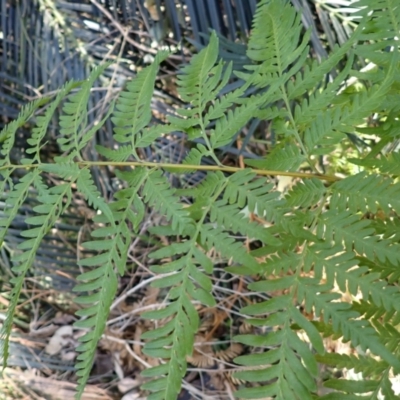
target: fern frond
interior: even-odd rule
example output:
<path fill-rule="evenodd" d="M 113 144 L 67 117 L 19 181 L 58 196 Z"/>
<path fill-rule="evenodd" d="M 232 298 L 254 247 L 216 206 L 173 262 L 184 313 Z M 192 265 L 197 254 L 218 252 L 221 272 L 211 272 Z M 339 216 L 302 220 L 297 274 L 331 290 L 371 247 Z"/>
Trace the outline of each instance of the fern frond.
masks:
<path fill-rule="evenodd" d="M 77 328 L 92 329 L 79 339 L 80 343 L 77 349 L 79 353 L 76 366 L 78 378 L 77 397 L 79 399 L 83 392 L 91 370 L 96 350 L 97 344 L 104 331 L 111 304 L 116 293 L 118 282 L 112 261 L 112 252 L 106 253 L 90 258 L 79 261 L 81 266 L 90 266 L 101 265 L 101 267 L 80 275 L 77 280 L 83 282 L 75 286 L 74 291 L 87 292 L 97 291 L 94 295 L 89 294 L 85 296 L 78 297 L 76 301 L 83 304 L 95 303 L 89 307 L 78 310 L 76 314 L 83 318 L 74 324 Z M 107 247 L 107 242 L 104 242 L 104 249 L 113 250 Z"/>
<path fill-rule="evenodd" d="M 365 319 L 372 320 L 379 320 L 383 323 L 390 323 L 394 325 L 398 325 L 400 321 L 400 314 L 393 309 L 392 311 L 388 312 L 382 305 L 378 306 L 368 301 L 361 300 L 357 302 L 353 302 L 352 308 L 360 314 Z"/>
<path fill-rule="evenodd" d="M 217 64 L 218 52 L 218 37 L 214 32 L 210 38 L 209 45 L 193 58 L 190 64 L 183 68 L 182 72 L 178 77 L 178 91 L 182 99 L 189 103 L 189 108 L 179 108 L 176 113 L 182 118 L 172 116 L 168 118 L 172 125 L 188 134 L 189 139 L 203 138 L 212 158 L 219 164 L 219 162 L 212 149 L 226 145 L 232 140 L 232 136 L 251 118 L 251 108 L 254 114 L 254 107 L 249 103 L 243 106 L 233 114 L 231 110 L 228 111 L 229 115 L 228 119 L 224 116 L 230 106 L 237 102 L 245 90 L 244 86 L 215 100 L 227 83 L 231 75 L 232 69 L 231 63 L 226 67 L 221 59 Z M 209 140 L 206 131 L 207 127 L 212 120 L 216 120 L 216 129 L 211 131 Z"/>
<path fill-rule="evenodd" d="M 38 164 L 38 170 L 53 174 L 59 177 L 66 180 L 70 180 L 71 182 L 75 182 L 81 172 L 81 171 L 78 165 L 74 163 L 54 163 L 50 164 Z"/>
<path fill-rule="evenodd" d="M 137 157 L 135 149 L 137 140 L 143 143 L 143 137 L 139 135 L 143 129 L 148 125 L 151 119 L 151 108 L 150 106 L 153 93 L 156 76 L 160 64 L 167 56 L 168 52 L 159 52 L 154 61 L 151 65 L 145 68 L 138 73 L 136 79 L 128 84 L 126 88 L 120 95 L 116 103 L 115 110 L 111 119 L 114 124 L 114 139 L 119 143 L 123 144 L 127 143 L 131 148 L 131 153 Z"/>
<path fill-rule="evenodd" d="M 27 139 L 27 143 L 33 147 L 28 148 L 25 150 L 27 154 L 34 154 L 33 159 L 28 161 L 29 163 L 40 162 L 40 152 L 41 142 L 44 138 L 47 132 L 48 125 L 49 125 L 57 108 L 63 99 L 69 94 L 71 90 L 78 86 L 80 84 L 73 81 L 70 81 L 63 86 L 60 90 L 56 97 L 48 108 L 43 116 L 36 116 L 36 126 L 32 129 L 32 133 L 31 138 Z"/>
<path fill-rule="evenodd" d="M 242 243 L 229 236 L 222 228 L 214 226 L 210 224 L 204 224 L 201 229 L 201 242 L 204 247 L 208 249 L 214 248 L 224 256 L 229 259 L 231 258 L 236 262 L 244 266 L 243 271 L 248 272 L 250 269 L 254 273 L 260 272 L 260 263 L 248 253 Z"/>
<path fill-rule="evenodd" d="M 65 183 L 48 189 L 43 183 L 37 170 L 30 174 L 18 185 L 16 185 L 14 195 L 17 197 L 16 206 L 20 200 L 26 197 L 26 185 L 32 182 L 40 194 L 37 199 L 41 204 L 34 207 L 33 210 L 38 215 L 26 218 L 25 222 L 33 227 L 21 232 L 21 236 L 27 239 L 18 245 L 18 254 L 12 257 L 13 266 L 12 271 L 15 275 L 10 281 L 13 285 L 10 295 L 10 301 L 7 316 L 0 331 L 0 338 L 3 345 L 1 352 L 4 367 L 6 365 L 9 351 L 9 341 L 15 312 L 26 273 L 33 263 L 37 252 L 42 241 L 45 236 L 54 225 L 71 201 L 72 195 L 70 184 Z"/>
<path fill-rule="evenodd" d="M 381 379 L 379 387 L 382 394 L 387 400 L 399 400 L 398 390 L 397 393 L 395 393 L 394 389 L 394 385 L 392 381 L 388 378 L 388 374 L 385 374 L 383 378 Z"/>
<path fill-rule="evenodd" d="M 393 56 L 391 65 L 384 79 L 377 84 L 377 86 L 372 86 L 370 89 L 356 93 L 352 98 L 352 102 L 345 105 L 346 111 L 341 119 L 340 123 L 344 128 L 347 127 L 359 125 L 363 123 L 365 118 L 372 114 L 372 113 L 380 110 L 381 105 L 384 101 L 386 96 L 389 92 L 394 81 L 395 67 L 394 67 L 396 59 Z M 346 98 L 346 92 L 342 95 Z M 342 94 L 339 94 L 339 102 Z M 339 125 L 336 129 L 340 129 Z"/>
<path fill-rule="evenodd" d="M 0 219 L 0 244 L 2 244 L 5 237 L 10 227 L 20 208 L 24 203 L 29 193 L 29 191 L 34 182 L 38 179 L 37 171 L 33 171 L 35 172 L 30 172 L 20 179 L 20 180 L 12 189 L 7 195 L 5 200 L 4 215 Z"/>
<path fill-rule="evenodd" d="M 248 66 L 245 68 L 255 73 L 248 78 L 252 80 L 253 84 L 260 87 L 265 87 L 271 84 L 271 88 L 276 88 L 285 84 L 287 80 L 301 68 L 307 55 L 307 45 L 309 37 L 309 32 L 303 36 L 302 42 L 298 46 L 302 28 L 301 21 L 301 17 L 290 4 L 288 1 L 269 1 L 265 0 L 260 3 L 255 15 L 252 32 L 249 41 L 247 54 L 250 59 L 261 63 L 256 66 Z"/>
<path fill-rule="evenodd" d="M 294 253 L 286 244 L 286 241 L 284 241 L 285 247 L 285 251 L 279 251 L 275 254 L 270 255 L 267 260 L 266 264 L 264 267 L 265 274 L 272 274 L 275 276 L 279 276 L 283 273 L 287 273 L 291 271 L 295 272 L 298 269 L 302 262 L 302 258 L 301 254 Z"/>
<path fill-rule="evenodd" d="M 352 55 L 347 61 L 345 66 L 341 72 L 337 75 L 333 81 L 328 83 L 323 89 L 317 88 L 305 98 L 301 98 L 297 101 L 301 103 L 295 106 L 294 119 L 297 126 L 302 129 L 309 126 L 309 125 L 316 117 L 320 115 L 321 111 L 329 109 L 337 100 L 337 94 L 343 83 L 347 79 L 354 61 L 354 57 Z M 291 81 L 288 82 L 288 94 L 289 98 L 295 98 L 302 89 L 303 91 L 303 80 L 298 81 L 298 76 L 296 76 L 296 80 L 293 88 L 291 85 Z M 307 82 L 310 78 L 304 70 L 304 75 Z M 339 54 L 344 55 L 340 50 Z M 328 59 L 330 62 L 331 58 Z"/>
<path fill-rule="evenodd" d="M 399 246 L 387 240 L 376 237 L 374 228 L 371 227 L 371 221 L 367 220 L 360 220 L 358 216 L 353 214 L 349 211 L 345 211 L 338 213 L 334 211 L 329 211 L 321 216 L 318 226 L 318 235 L 326 240 L 335 242 L 337 244 L 343 244 L 350 252 L 354 248 L 358 253 L 372 259 L 376 258 L 382 262 L 388 260 L 397 266 L 400 262 L 400 255 Z"/>
<path fill-rule="evenodd" d="M 277 169 L 281 171 L 296 171 L 300 166 L 307 158 L 301 153 L 299 147 L 292 143 L 285 143 L 285 142 L 281 145 L 275 146 L 265 159 L 260 160 L 256 159 L 245 159 L 244 162 L 248 165 L 259 169 L 272 170 Z"/>
<path fill-rule="evenodd" d="M 216 99 L 209 107 L 204 117 L 205 124 L 207 125 L 213 120 L 221 118 L 233 105 L 238 103 L 244 94 L 249 83 L 245 84 L 234 90 Z M 230 65 L 228 65 L 228 69 L 226 70 L 224 78 L 220 85 L 221 87 L 225 86 L 226 81 L 225 76 L 229 77 L 231 73 Z M 218 95 L 218 93 L 215 94 Z"/>
<path fill-rule="evenodd" d="M 196 205 L 197 202 L 201 202 L 202 200 L 206 200 L 213 196 L 217 192 L 223 191 L 226 185 L 226 180 L 223 173 L 221 171 L 217 171 L 213 174 L 209 174 L 195 187 L 188 189 L 181 189 L 176 192 L 181 196 L 191 196 L 196 199 L 196 203 L 189 208 L 191 208 Z"/>
<path fill-rule="evenodd" d="M 89 306 L 78 311 L 77 315 L 83 318 L 74 325 L 79 328 L 92 329 L 80 339 L 82 344 L 77 349 L 80 353 L 76 367 L 79 378 L 78 396 L 81 395 L 90 373 L 98 342 L 104 331 L 111 304 L 116 293 L 118 283 L 116 271 L 121 275 L 125 273 L 128 250 L 131 242 L 132 228 L 128 225 L 131 224 L 136 231 L 144 215 L 144 206 L 139 197 L 138 193 L 147 176 L 144 170 L 140 169 L 124 173 L 124 178 L 132 184 L 129 188 L 118 191 L 115 195 L 116 201 L 108 205 L 93 199 L 96 195 L 90 182 L 86 182 L 87 176 L 83 176 L 83 181 L 78 185 L 87 185 L 83 191 L 96 208 L 104 212 L 94 218 L 95 222 L 104 226 L 93 231 L 92 236 L 95 240 L 82 243 L 85 249 L 100 252 L 96 255 L 79 261 L 82 267 L 91 267 L 89 271 L 78 276 L 79 284 L 74 288 L 74 292 L 84 292 L 75 300 L 79 304 Z"/>
<path fill-rule="evenodd" d="M 363 379 L 358 380 L 344 379 L 331 379 L 323 384 L 328 388 L 339 391 L 334 394 L 323 396 L 322 398 L 327 400 L 342 399 L 353 399 L 367 396 L 372 400 L 379 400 L 383 398 L 389 400 L 398 400 L 399 396 L 395 394 L 394 389 L 396 378 L 390 378 L 390 372 L 388 369 L 383 372 L 381 376 L 378 376 L 374 379 L 365 380 Z"/>
<path fill-rule="evenodd" d="M 264 100 L 263 96 L 251 96 L 249 101 L 237 107 L 233 110 L 229 110 L 226 115 L 224 115 L 216 121 L 216 128 L 211 130 L 210 141 L 212 148 L 215 149 L 222 147 L 230 143 L 234 138 L 235 133 L 244 127 L 254 115 L 260 107 Z"/>
<path fill-rule="evenodd" d="M 268 229 L 256 223 L 248 221 L 248 218 L 243 213 L 241 209 L 235 204 L 227 205 L 225 200 L 219 200 L 211 205 L 210 221 L 217 224 L 217 226 L 221 227 L 228 231 L 232 231 L 234 233 L 246 235 L 248 238 L 253 239 L 255 238 L 271 245 L 279 245 L 281 242 L 272 235 Z"/>
<path fill-rule="evenodd" d="M 368 211 L 375 214 L 380 207 L 387 215 L 392 209 L 400 214 L 400 183 L 394 183 L 392 179 L 383 177 L 375 174 L 367 174 L 365 171 L 360 173 L 346 178 L 339 182 L 334 183 L 330 188 L 332 192 L 331 206 L 340 210 L 348 209 L 355 213 L 358 211 L 365 213 Z"/>
<path fill-rule="evenodd" d="M 237 357 L 234 361 L 242 365 L 254 367 L 246 371 L 236 373 L 235 377 L 252 382 L 261 382 L 258 387 L 239 389 L 236 395 L 242 398 L 250 399 L 261 398 L 267 396 L 282 400 L 287 399 L 312 399 L 311 393 L 316 390 L 315 378 L 318 368 L 309 347 L 290 329 L 290 322 L 295 313 L 297 321 L 299 312 L 291 305 L 292 295 L 284 295 L 277 298 L 243 308 L 241 311 L 249 315 L 269 314 L 268 318 L 258 321 L 257 326 L 262 322 L 267 326 L 281 325 L 280 330 L 272 331 L 262 336 L 243 335 L 235 337 L 236 341 L 246 344 L 256 345 L 262 348 L 262 353 Z M 255 283 L 250 285 L 252 290 L 258 290 L 262 287 L 268 290 L 268 283 L 264 281 Z M 282 288 L 291 286 L 290 279 L 279 280 L 284 285 L 278 285 Z M 314 337 L 319 337 L 318 333 L 315 328 L 311 328 L 310 335 Z M 320 337 L 317 346 L 323 349 Z"/>
<path fill-rule="evenodd" d="M 360 396 L 355 396 L 355 394 L 366 394 L 370 392 L 377 393 L 379 392 L 379 380 L 367 380 L 369 381 L 362 380 L 354 380 L 336 379 L 332 379 L 324 383 L 326 388 L 335 389 L 342 393 L 340 393 L 340 397 L 346 400 L 349 399 L 349 400 Z M 326 399 L 333 399 L 329 395 L 324 397 Z M 373 399 L 379 399 L 375 396 L 369 398 Z"/>
<path fill-rule="evenodd" d="M 378 272 L 382 279 L 386 280 L 389 284 L 397 283 L 400 278 L 400 272 L 398 268 L 395 264 L 390 263 L 388 260 L 382 261 L 375 259 L 372 260 L 365 257 L 358 256 L 360 265 L 364 265 L 368 267 L 371 271 Z"/>
<path fill-rule="evenodd" d="M 368 168 L 374 168 L 378 169 L 381 174 L 389 175 L 394 176 L 400 176 L 400 152 L 394 152 L 389 154 L 385 157 L 383 156 L 379 159 L 349 159 L 348 161 L 354 164 L 362 166 Z"/>
<path fill-rule="evenodd" d="M 24 106 L 18 115 L 17 119 L 8 124 L 4 127 L 0 133 L 0 143 L 2 143 L 0 153 L 3 156 L 0 160 L 0 166 L 11 164 L 10 159 L 10 153 L 14 145 L 17 130 L 27 122 L 32 116 L 35 111 L 40 107 L 48 102 L 50 98 L 43 97 L 27 104 L 28 105 Z M 0 173 L 2 173 L 1 169 Z"/>
<path fill-rule="evenodd" d="M 201 163 L 201 159 L 211 154 L 209 150 L 207 150 L 207 148 L 201 144 L 197 144 L 197 146 L 191 149 L 185 158 L 182 162 L 182 164 L 193 165 L 200 165 Z M 194 170 L 188 169 L 184 171 L 181 172 L 187 173 L 194 172 Z"/>
<path fill-rule="evenodd" d="M 352 34 L 350 38 L 340 47 L 336 46 L 326 59 L 324 59 L 320 64 L 317 60 L 312 61 L 311 66 L 305 65 L 304 70 L 296 75 L 294 83 L 288 82 L 288 91 L 290 99 L 294 99 L 306 93 L 311 90 L 314 90 L 316 82 L 321 82 L 327 74 L 331 72 L 348 53 L 360 37 L 363 27 L 366 25 L 361 21 L 356 30 Z M 339 74 L 340 78 L 338 77 L 328 85 L 324 92 L 329 92 L 334 93 L 336 88 L 343 83 L 343 79 L 347 74 L 354 58 L 350 57 L 343 70 Z M 322 104 L 328 105 L 327 101 Z"/>
<path fill-rule="evenodd" d="M 169 219 L 172 221 L 172 228 L 179 234 L 191 228 L 192 224 L 192 220 L 188 217 L 188 213 L 182 207 L 177 198 L 175 198 L 174 193 L 167 181 L 162 175 L 162 171 L 156 170 L 149 174 L 144 187 L 145 200 L 150 206 L 154 207 Z"/>
<path fill-rule="evenodd" d="M 394 354 L 398 356 L 399 355 L 400 345 L 399 338 L 400 340 L 400 335 L 396 327 L 392 322 L 393 321 L 382 323 L 378 320 L 374 318 L 372 321 L 373 326 L 379 333 L 382 341 L 389 350 Z"/>
<path fill-rule="evenodd" d="M 255 213 L 262 217 L 266 216 L 268 220 L 273 221 L 279 217 L 278 208 L 280 193 L 272 190 L 273 186 L 266 178 L 255 178 L 255 174 L 249 169 L 245 169 L 234 174 L 229 177 L 224 194 L 224 199 L 230 204 L 234 203 L 241 208 L 248 207 L 249 212 Z"/>
<path fill-rule="evenodd" d="M 365 300 L 371 298 L 374 304 L 379 307 L 382 306 L 387 314 L 395 310 L 400 312 L 400 305 L 398 305 L 400 299 L 400 295 L 395 287 L 389 285 L 384 281 L 380 279 L 380 274 L 369 270 L 367 266 L 358 265 L 361 263 L 349 252 L 343 252 L 340 246 L 331 248 L 324 244 L 323 246 L 319 245 L 311 246 L 307 247 L 305 262 L 305 271 L 308 273 L 313 265 L 314 269 L 315 277 L 321 280 L 323 276 L 327 286 L 333 288 L 335 281 L 342 293 L 348 292 L 354 296 L 358 296 L 360 292 Z"/>
<path fill-rule="evenodd" d="M 13 258 L 11 303 L 0 334 L 4 346 L 0 352 L 6 359 L 12 323 L 26 272 L 32 264 L 41 242 L 69 205 L 75 191 L 95 209 L 97 227 L 83 247 L 92 255 L 78 261 L 83 271 L 74 290 L 78 294 L 77 303 L 81 305 L 77 327 L 87 330 L 78 348 L 78 398 L 82 395 L 121 275 L 125 273 L 131 241 L 147 227 L 142 223 L 148 208 L 160 214 L 166 221 L 148 230 L 149 234 L 168 237 L 169 244 L 152 252 L 151 272 L 159 276 L 152 284 L 166 294 L 164 302 L 143 317 L 154 320 L 155 328 L 145 333 L 144 353 L 160 360 L 160 364 L 142 374 L 153 379 L 142 387 L 151 391 L 149 399 L 177 399 L 199 325 L 199 304 L 216 307 L 212 275 L 216 255 L 232 275 L 246 275 L 245 283 L 249 290 L 248 306 L 240 310 L 256 328 L 251 335 L 239 335 L 235 339 L 253 348 L 235 361 L 245 366 L 237 376 L 250 383 L 236 393 L 241 398 L 310 399 L 317 398 L 318 361 L 338 367 L 355 369 L 364 375 L 360 383 L 345 379 L 328 381 L 327 386 L 338 390 L 321 398 L 356 399 L 372 390 L 371 398 L 395 398 L 389 374 L 400 372 L 399 352 L 400 296 L 398 288 L 400 257 L 400 215 L 399 156 L 396 152 L 400 135 L 399 54 L 400 7 L 392 0 L 360 0 L 353 24 L 358 26 L 350 39 L 320 63 L 309 60 L 315 55 L 307 49 L 311 31 L 303 33 L 302 17 L 287 0 L 261 0 L 258 4 L 247 53 L 250 61 L 243 71 L 232 71 L 232 64 L 219 59 L 217 35 L 211 34 L 210 42 L 178 75 L 178 92 L 184 103 L 166 125 L 151 123 L 153 91 L 158 69 L 168 53 L 158 53 L 153 64 L 141 70 L 97 124 L 88 127 L 88 102 L 93 85 L 108 64 L 94 70 L 87 81 L 65 85 L 44 114 L 39 116 L 27 149 L 28 158 L 10 164 L 17 131 L 47 99 L 33 103 L 21 111 L 19 118 L 1 131 L 0 193 L 7 192 L 0 220 L 0 243 L 5 240 L 32 186 L 39 200 Z M 251 119 L 267 121 L 267 141 L 274 146 L 264 160 L 245 160 L 248 165 L 264 171 L 224 166 L 215 150 L 230 144 Z M 116 148 L 96 147 L 112 166 L 120 188 L 109 202 L 97 189 L 90 168 L 106 163 L 82 160 L 83 150 L 112 113 Z M 187 133 L 190 151 L 181 166 L 140 160 L 136 151 L 177 130 Z M 64 98 L 58 142 L 63 154 L 46 164 L 40 161 L 40 152 L 52 115 Z M 348 173 L 330 160 L 355 154 L 346 148 L 355 135 L 364 147 L 358 149 L 363 160 L 351 160 L 365 172 L 343 178 L 336 172 Z M 325 354 L 324 336 L 347 341 L 363 355 L 346 357 Z M 206 177 L 197 185 L 174 189 L 164 172 L 190 174 L 207 168 Z M 291 175 L 295 184 L 283 194 L 276 187 L 276 180 L 258 177 L 267 173 L 272 176 Z M 317 160 L 328 162 L 332 177 L 317 175 Z M 48 188 L 43 177 L 47 174 L 59 184 Z M 216 165 L 199 168 L 205 157 L 213 159 Z M 243 145 L 249 149 L 254 149 L 249 132 Z M 314 170 L 303 182 L 300 170 Z M 256 147 L 260 145 L 263 132 L 257 132 Z M 16 169 L 27 170 L 26 174 L 13 174 Z M 244 80 L 230 83 L 232 75 Z M 69 94 L 77 84 L 81 90 Z"/>
<path fill-rule="evenodd" d="M 300 207 L 307 208 L 317 204 L 319 200 L 324 198 L 326 192 L 326 188 L 320 180 L 314 179 L 310 179 L 308 180 L 304 180 L 293 187 L 285 198 L 288 206 L 293 207 Z"/>
<path fill-rule="evenodd" d="M 95 207 L 95 209 L 100 210 L 107 218 L 109 222 L 113 224 L 114 218 L 109 206 L 100 194 L 93 180 L 90 172 L 88 168 L 83 168 L 80 172 L 77 181 L 77 187 L 80 192 L 84 195 L 89 205 Z"/>
<path fill-rule="evenodd" d="M 309 313 L 313 307 L 316 317 L 322 316 L 325 323 L 332 322 L 333 331 L 342 334 L 345 341 L 350 341 L 354 347 L 359 346 L 364 350 L 369 349 L 375 354 L 379 356 L 390 365 L 397 369 L 400 367 L 400 361 L 385 347 L 376 331 L 367 321 L 359 319 L 359 314 L 351 309 L 349 304 L 337 301 L 331 301 L 340 298 L 339 294 L 324 292 L 325 288 L 315 284 L 312 279 L 304 278 L 298 279 L 298 302 L 304 302 L 305 310 Z"/>
<path fill-rule="evenodd" d="M 318 362 L 338 368 L 343 369 L 345 368 L 349 370 L 353 369 L 357 373 L 362 373 L 365 378 L 370 377 L 378 377 L 382 375 L 388 368 L 388 364 L 384 361 L 380 361 L 370 357 L 361 355 L 356 356 L 352 355 L 341 354 L 335 353 L 326 353 L 321 355 L 319 354 L 316 355 L 316 359 Z"/>
<path fill-rule="evenodd" d="M 87 144 L 92 140 L 96 132 L 102 128 L 105 123 L 109 118 L 114 109 L 114 107 L 115 101 L 112 101 L 108 108 L 108 111 L 100 121 L 95 121 L 94 125 L 89 129 L 79 138 L 79 142 L 77 145 L 77 151 L 80 152 L 84 149 Z"/>
<path fill-rule="evenodd" d="M 184 101 L 188 103 L 190 108 L 186 109 L 181 108 L 177 110 L 178 115 L 184 118 L 169 117 L 169 121 L 179 129 L 186 132 L 189 128 L 198 126 L 201 129 L 195 134 L 190 134 L 191 139 L 205 135 L 205 127 L 206 123 L 203 119 L 203 114 L 208 104 L 215 99 L 219 92 L 225 84 L 230 74 L 230 69 L 226 70 L 224 78 L 222 75 L 224 64 L 221 60 L 216 66 L 218 55 L 218 37 L 214 32 L 210 38 L 209 45 L 192 58 L 191 63 L 183 68 L 181 73 L 178 77 L 177 83 L 180 96 Z"/>
<path fill-rule="evenodd" d="M 96 145 L 96 149 L 98 153 L 104 156 L 108 159 L 117 162 L 123 162 L 127 160 L 131 155 L 132 157 L 132 146 L 130 145 L 121 145 L 116 149 L 110 149 L 100 145 Z"/>
<path fill-rule="evenodd" d="M 208 273 L 212 273 L 212 266 L 206 256 L 197 249 L 197 233 L 190 240 L 180 243 L 175 243 L 150 254 L 152 258 L 160 259 L 172 254 L 176 257 L 182 255 L 175 260 L 161 266 L 153 266 L 152 270 L 157 273 L 168 274 L 155 282 L 154 287 L 165 287 L 174 286 L 169 293 L 169 303 L 161 310 L 146 313 L 142 317 L 158 320 L 167 318 L 171 319 L 159 328 L 145 333 L 142 338 L 152 340 L 146 344 L 143 350 L 145 354 L 169 359 L 166 363 L 157 367 L 151 368 L 144 372 L 144 375 L 149 377 L 166 376 L 152 381 L 142 387 L 153 392 L 148 399 L 172 399 L 177 398 L 180 389 L 181 381 L 186 371 L 186 357 L 192 354 L 195 333 L 199 326 L 199 317 L 190 299 L 199 301 L 209 306 L 215 306 L 215 301 L 209 293 L 212 287 L 211 279 L 198 269 L 197 264 L 203 265 Z M 205 210 L 203 217 L 207 214 Z"/>
<path fill-rule="evenodd" d="M 319 155 L 322 154 L 326 154 L 334 150 L 334 146 L 342 140 L 346 136 L 343 132 L 335 127 L 341 127 L 340 121 L 343 111 L 338 108 L 333 109 L 329 109 L 322 115 L 318 115 L 313 121 L 310 126 L 305 129 L 304 134 L 304 142 L 309 154 Z"/>
<path fill-rule="evenodd" d="M 137 138 L 135 144 L 136 148 L 146 147 L 154 143 L 157 138 L 164 134 L 168 134 L 176 130 L 176 127 L 166 124 L 161 125 L 154 125 L 148 128 L 143 129 L 139 134 L 138 132 Z"/>
<path fill-rule="evenodd" d="M 389 65 L 392 59 L 392 54 L 386 50 L 391 46 L 397 53 L 399 49 L 399 45 L 396 38 L 400 29 L 400 11 L 397 3 L 389 0 L 373 0 L 370 2 L 366 0 L 361 0 L 356 3 L 360 10 L 358 13 L 359 17 L 366 20 L 366 27 L 361 38 L 365 44 L 360 44 L 356 49 L 356 53 L 378 65 Z M 368 45 L 373 40 L 373 46 Z"/>
<path fill-rule="evenodd" d="M 89 140 L 88 134 L 94 135 L 96 128 L 92 129 L 84 136 L 83 133 L 87 125 L 87 116 L 88 112 L 87 108 L 91 90 L 95 81 L 104 71 L 110 64 L 106 63 L 92 71 L 87 80 L 83 81 L 81 88 L 78 92 L 70 96 L 63 106 L 63 113 L 60 117 L 59 126 L 60 124 L 60 136 L 57 141 L 61 149 L 66 154 L 62 157 L 55 157 L 56 162 L 67 162 L 71 161 L 76 157 L 82 160 L 80 151 Z M 82 136 L 85 139 L 82 141 Z"/>
<path fill-rule="evenodd" d="M 356 126 L 362 124 L 366 118 L 379 109 L 389 91 L 393 81 L 394 61 L 383 81 L 369 89 L 353 95 L 350 102 L 345 92 L 336 97 L 338 103 L 343 102 L 343 104 L 327 110 L 323 115 L 319 115 L 304 132 L 304 140 L 307 148 L 310 154 L 325 154 L 331 151 L 333 147 L 343 139 L 344 134 L 354 132 Z M 326 147 L 321 149 L 321 145 Z"/>
<path fill-rule="evenodd" d="M 155 339 L 143 347 L 143 353 L 153 356 L 166 358 L 170 359 L 166 363 L 159 367 L 148 369 L 144 375 L 150 377 L 166 375 L 166 377 L 151 381 L 141 387 L 155 392 L 147 397 L 150 399 L 173 399 L 177 398 L 181 384 L 181 380 L 187 370 L 186 357 L 192 353 L 194 341 L 194 335 L 198 328 L 199 324 L 199 318 L 197 313 L 188 296 L 187 290 L 189 283 L 187 277 L 182 276 L 181 286 L 175 286 L 174 301 L 168 305 L 165 309 L 143 315 L 144 318 L 156 319 L 165 318 L 174 315 L 174 318 L 166 325 L 161 328 L 145 333 L 142 337 L 146 339 Z"/>

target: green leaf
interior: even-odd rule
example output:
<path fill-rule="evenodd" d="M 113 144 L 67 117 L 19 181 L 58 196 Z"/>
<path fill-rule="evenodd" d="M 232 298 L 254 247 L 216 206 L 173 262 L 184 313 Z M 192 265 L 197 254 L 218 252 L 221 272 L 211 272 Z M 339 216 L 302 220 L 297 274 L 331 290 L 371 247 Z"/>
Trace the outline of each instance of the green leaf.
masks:
<path fill-rule="evenodd" d="M 249 166 L 254 167 L 258 169 L 270 170 L 291 171 L 296 171 L 300 166 L 307 158 L 303 155 L 302 155 L 298 147 L 291 143 L 284 143 L 280 146 L 276 146 L 264 159 L 245 159 L 244 162 Z"/>

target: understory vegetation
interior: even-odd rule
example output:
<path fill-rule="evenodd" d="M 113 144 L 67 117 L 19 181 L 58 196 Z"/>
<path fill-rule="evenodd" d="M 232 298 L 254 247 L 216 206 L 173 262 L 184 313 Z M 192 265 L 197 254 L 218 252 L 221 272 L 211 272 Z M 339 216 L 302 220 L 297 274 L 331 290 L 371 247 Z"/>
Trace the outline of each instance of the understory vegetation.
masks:
<path fill-rule="evenodd" d="M 42 98 L 30 103 L 0 132 L 0 194 L 5 193 L 3 212 L 0 216 L 0 245 L 11 253 L 12 274 L 7 313 L 1 328 L 1 355 L 6 363 L 21 291 L 43 241 L 57 230 L 66 214 L 73 212 L 76 195 L 85 203 L 93 223 L 90 236 L 73 244 L 80 248 L 78 264 L 81 271 L 74 288 L 77 320 L 73 326 L 82 332 L 75 365 L 78 382 L 76 398 L 80 398 L 88 381 L 99 342 L 108 333 L 107 322 L 119 290 L 119 282 L 133 262 L 128 256 L 132 245 L 138 237 L 152 248 L 144 260 L 153 291 L 141 317 L 141 353 L 150 360 L 142 373 L 146 380 L 142 387 L 150 399 L 177 399 L 190 366 L 213 366 L 212 357 L 226 360 L 237 398 L 304 399 L 399 399 L 393 381 L 400 372 L 399 344 L 400 302 L 399 284 L 400 270 L 400 158 L 399 153 L 400 69 L 399 58 L 400 6 L 396 0 L 362 0 L 354 4 L 352 19 L 355 28 L 348 40 L 336 47 L 322 60 L 315 59 L 309 48 L 311 31 L 303 30 L 300 13 L 286 0 L 262 0 L 258 4 L 247 49 L 247 65 L 237 70 L 219 56 L 219 37 L 213 32 L 208 45 L 195 55 L 177 76 L 177 90 L 182 104 L 157 124 L 152 118 L 152 100 L 159 69 L 170 54 L 163 50 L 110 102 L 108 110 L 93 126 L 87 123 L 92 88 L 110 66 L 108 62 L 93 70 L 88 80 L 66 82 L 54 98 Z M 257 142 L 258 147 L 273 143 L 269 153 L 255 159 L 238 154 L 239 163 L 227 163 L 223 148 L 242 138 L 241 133 L 254 119 L 264 122 L 266 140 Z M 179 132 L 189 149 L 182 162 L 145 160 L 144 153 L 158 138 L 175 136 Z M 5 238 L 31 193 L 35 195 L 34 215 L 27 215 L 18 247 L 10 248 Z M 94 147 L 99 160 L 88 160 L 85 155 L 100 128 L 108 121 L 112 121 L 114 145 Z M 62 153 L 53 156 L 43 153 L 47 132 L 59 108 L 57 143 Z M 105 196 L 92 176 L 108 167 L 114 178 L 113 198 Z M 35 122 L 22 157 L 14 158 L 19 129 L 31 120 Z M 227 345 L 210 349 L 214 331 L 222 320 Z M 330 349 L 331 342 L 340 341 L 347 351 L 337 352 Z M 150 212 L 158 218 L 149 228 L 145 221 Z"/>

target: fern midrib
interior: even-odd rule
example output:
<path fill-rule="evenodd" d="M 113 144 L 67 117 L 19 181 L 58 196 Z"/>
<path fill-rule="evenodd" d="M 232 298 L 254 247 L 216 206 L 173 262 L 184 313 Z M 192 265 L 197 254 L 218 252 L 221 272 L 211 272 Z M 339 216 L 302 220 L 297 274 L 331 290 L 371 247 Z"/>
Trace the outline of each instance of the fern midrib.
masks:
<path fill-rule="evenodd" d="M 109 166 L 120 167 L 130 167 L 134 168 L 141 167 L 147 167 L 157 169 L 169 169 L 184 170 L 191 169 L 201 171 L 218 171 L 232 173 L 232 174 L 243 170 L 243 168 L 217 165 L 198 165 L 182 164 L 164 163 L 141 161 L 124 162 L 108 161 L 78 161 L 73 164 L 83 167 Z M 343 178 L 331 175 L 304 173 L 306 172 L 293 172 L 274 170 L 251 169 L 252 172 L 259 176 L 287 176 L 295 178 L 301 178 L 308 179 L 315 178 L 329 182 L 334 182 L 342 180 Z M 11 169 L 34 169 L 47 164 L 41 163 L 43 164 L 11 164 L 0 166 L 0 171 Z"/>

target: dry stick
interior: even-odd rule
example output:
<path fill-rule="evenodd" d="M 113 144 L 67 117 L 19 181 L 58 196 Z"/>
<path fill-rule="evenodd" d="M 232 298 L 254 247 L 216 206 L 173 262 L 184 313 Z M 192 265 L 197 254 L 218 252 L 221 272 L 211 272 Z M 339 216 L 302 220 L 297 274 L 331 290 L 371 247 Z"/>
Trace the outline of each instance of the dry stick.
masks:
<path fill-rule="evenodd" d="M 111 22 L 123 36 L 126 41 L 132 45 L 140 50 L 156 55 L 160 51 L 157 49 L 153 49 L 142 45 L 134 40 L 129 36 L 130 28 L 125 28 L 115 19 L 113 17 L 109 11 L 95 0 L 90 0 L 90 2 L 100 10 Z M 178 56 L 170 55 L 169 58 L 178 60 L 182 62 L 182 57 Z"/>

